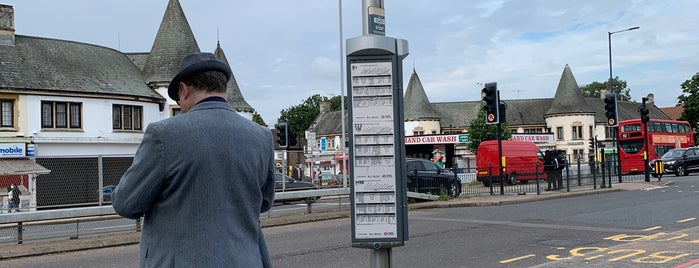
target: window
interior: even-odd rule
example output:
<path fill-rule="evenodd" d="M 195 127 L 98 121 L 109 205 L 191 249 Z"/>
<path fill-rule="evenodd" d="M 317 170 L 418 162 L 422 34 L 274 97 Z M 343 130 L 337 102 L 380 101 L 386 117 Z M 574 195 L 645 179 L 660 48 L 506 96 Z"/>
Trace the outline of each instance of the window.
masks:
<path fill-rule="evenodd" d="M 572 139 L 576 140 L 578 139 L 583 139 L 582 126 L 572 126 Z"/>
<path fill-rule="evenodd" d="M 557 138 L 558 140 L 562 140 L 564 139 L 563 128 L 564 127 L 557 127 Z"/>
<path fill-rule="evenodd" d="M 14 100 L 4 99 L 0 99 L 0 127 L 14 127 Z"/>
<path fill-rule="evenodd" d="M 136 130 L 142 130 L 142 119 L 143 117 L 142 106 L 123 105 L 117 104 L 113 104 L 113 130 L 125 130 L 129 131 Z"/>
<path fill-rule="evenodd" d="M 176 116 L 181 114 L 181 108 L 172 108 L 171 112 L 171 116 Z"/>
<path fill-rule="evenodd" d="M 82 126 L 82 103 L 53 101 L 41 101 L 41 127 L 44 128 L 71 129 L 80 129 Z"/>
<path fill-rule="evenodd" d="M 594 136 L 594 130 L 593 126 L 589 126 L 589 128 L 590 138 L 594 138 L 595 134 Z"/>
<path fill-rule="evenodd" d="M 573 159 L 576 160 L 581 159 L 583 158 L 584 150 L 585 149 L 574 149 L 573 152 Z"/>

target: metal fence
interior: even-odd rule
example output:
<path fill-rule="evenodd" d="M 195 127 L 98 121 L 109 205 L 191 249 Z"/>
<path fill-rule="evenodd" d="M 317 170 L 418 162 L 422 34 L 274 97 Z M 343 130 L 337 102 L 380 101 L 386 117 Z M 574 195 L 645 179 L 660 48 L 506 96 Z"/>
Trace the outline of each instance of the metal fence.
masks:
<path fill-rule="evenodd" d="M 578 187 L 586 187 L 595 189 L 600 188 L 608 188 L 617 183 L 646 181 L 645 173 L 633 174 L 623 174 L 619 175 L 616 163 L 613 158 L 604 163 L 595 163 L 593 166 L 588 163 L 582 163 L 579 159 L 574 162 L 569 162 L 562 170 L 546 172 L 544 171 L 527 174 L 528 180 L 519 180 L 515 183 L 511 183 L 506 176 L 501 181 L 497 176 L 490 176 L 494 181 L 479 182 L 476 178 L 478 174 L 472 173 L 462 175 L 457 173 L 462 182 L 462 195 L 503 194 L 514 194 L 539 193 L 549 190 L 558 190 L 569 191 Z M 657 180 L 657 178 L 651 176 L 649 180 Z M 555 183 L 553 178 L 559 178 Z M 496 171 L 489 174 L 498 174 Z M 516 167 L 504 167 L 512 169 Z M 520 174 L 520 178 L 525 174 Z M 505 171 L 503 174 L 509 174 Z"/>

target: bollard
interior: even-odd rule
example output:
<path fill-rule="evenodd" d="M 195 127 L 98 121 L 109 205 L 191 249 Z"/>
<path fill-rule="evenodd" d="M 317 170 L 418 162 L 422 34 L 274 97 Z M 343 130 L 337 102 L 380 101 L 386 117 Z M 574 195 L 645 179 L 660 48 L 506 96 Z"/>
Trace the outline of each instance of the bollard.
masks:
<path fill-rule="evenodd" d="M 578 182 L 577 186 L 581 186 L 581 160 L 579 157 L 577 160 L 577 172 L 578 170 L 577 177 L 577 182 Z"/>
<path fill-rule="evenodd" d="M 566 168 L 566 191 L 569 192 L 570 192 L 570 181 L 569 166 L 568 161 L 566 161 L 566 165 L 565 170 Z"/>
<path fill-rule="evenodd" d="M 597 189 L 596 174 L 596 163 L 593 161 L 591 165 L 591 170 L 593 181 L 593 189 L 595 190 Z"/>
<path fill-rule="evenodd" d="M 490 187 L 490 194 L 493 195 L 494 193 L 493 184 L 492 163 L 489 163 L 488 167 L 489 169 L 489 174 L 488 178 Z"/>
<path fill-rule="evenodd" d="M 541 195 L 541 186 L 539 184 L 539 164 L 538 162 L 534 165 L 535 167 L 534 172 L 536 176 L 536 195 Z"/>

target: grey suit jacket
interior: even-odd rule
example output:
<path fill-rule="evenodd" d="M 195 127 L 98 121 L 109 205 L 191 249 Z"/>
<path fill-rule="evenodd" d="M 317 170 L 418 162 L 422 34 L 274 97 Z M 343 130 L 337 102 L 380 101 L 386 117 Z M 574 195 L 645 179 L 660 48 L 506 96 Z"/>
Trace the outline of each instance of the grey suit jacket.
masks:
<path fill-rule="evenodd" d="M 112 203 L 116 212 L 123 217 L 134 219 L 144 216 L 140 247 L 141 267 L 270 267 L 271 263 L 259 221 L 260 213 L 270 210 L 274 197 L 274 155 L 271 131 L 239 115 L 225 102 L 207 101 L 196 105 L 187 113 L 149 124 L 131 166 L 123 176 L 113 192 Z"/>

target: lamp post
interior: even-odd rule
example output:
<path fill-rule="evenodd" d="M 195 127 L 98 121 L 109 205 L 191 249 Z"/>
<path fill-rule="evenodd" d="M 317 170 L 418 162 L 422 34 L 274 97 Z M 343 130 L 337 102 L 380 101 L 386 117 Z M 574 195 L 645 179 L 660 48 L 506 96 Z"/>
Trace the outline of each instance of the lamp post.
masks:
<path fill-rule="evenodd" d="M 626 29 L 612 32 L 608 32 L 609 56 L 609 71 L 610 75 L 609 80 L 609 89 L 610 93 L 614 93 L 613 88 L 612 64 L 611 40 L 611 35 L 614 34 L 638 29 L 641 28 L 637 26 Z M 615 149 L 616 148 L 617 167 L 618 177 L 618 182 L 620 183 L 622 182 L 621 167 L 621 162 L 618 145 L 617 147 L 615 139 L 618 141 L 618 132 L 615 127 L 613 130 L 613 138 L 612 142 Z"/>

